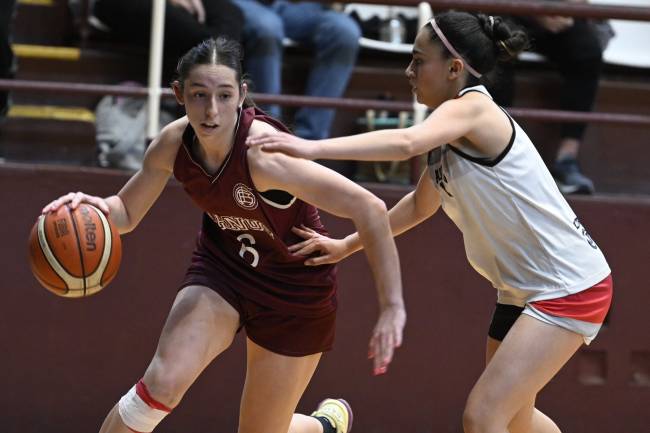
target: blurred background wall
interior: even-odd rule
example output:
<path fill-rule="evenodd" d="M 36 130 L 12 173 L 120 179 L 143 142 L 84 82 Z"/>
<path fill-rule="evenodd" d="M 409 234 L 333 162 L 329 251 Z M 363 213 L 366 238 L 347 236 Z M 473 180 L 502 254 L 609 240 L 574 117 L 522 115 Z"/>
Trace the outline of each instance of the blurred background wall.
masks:
<path fill-rule="evenodd" d="M 0 285 L 3 295 L 0 322 L 0 428 L 3 433 L 85 433 L 97 431 L 110 407 L 141 377 L 155 349 L 157 339 L 188 261 L 201 216 L 176 182 L 172 182 L 136 231 L 123 237 L 123 261 L 117 278 L 97 296 L 79 300 L 58 298 L 40 287 L 29 271 L 27 256 L 27 235 L 44 204 L 62 193 L 79 190 L 98 195 L 112 195 L 128 179 L 122 172 L 5 164 L 0 167 Z M 322 398 L 340 396 L 350 401 L 355 411 L 355 431 L 363 433 L 400 432 L 404 433 L 461 432 L 461 416 L 466 396 L 482 369 L 485 336 L 495 300 L 495 291 L 471 269 L 465 258 L 460 233 L 441 213 L 398 239 L 408 316 L 403 348 L 399 349 L 387 375 L 371 377 L 371 363 L 366 359 L 368 339 L 377 314 L 374 288 L 364 256 L 357 254 L 340 265 L 340 307 L 334 351 L 325 355 L 298 409 L 309 413 Z M 650 262 L 650 198 L 572 198 L 571 205 L 606 255 L 613 270 L 616 294 L 608 323 L 594 343 L 580 351 L 542 393 L 537 406 L 554 417 L 563 431 L 577 433 L 647 433 L 650 425 L 650 320 L 648 314 L 650 291 L 647 267 Z M 244 376 L 244 344 L 240 334 L 232 348 L 210 366 L 189 391 L 180 405 L 155 432 L 236 432 L 239 398 Z M 369 185 L 390 206 L 409 190 L 399 186 Z M 335 236 L 349 233 L 350 223 L 324 214 L 324 221 Z"/>

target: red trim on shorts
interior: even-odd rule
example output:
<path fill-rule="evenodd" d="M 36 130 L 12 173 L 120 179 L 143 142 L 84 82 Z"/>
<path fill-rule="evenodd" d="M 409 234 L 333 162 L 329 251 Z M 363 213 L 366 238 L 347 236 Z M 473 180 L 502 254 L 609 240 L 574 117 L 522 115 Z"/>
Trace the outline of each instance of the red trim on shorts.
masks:
<path fill-rule="evenodd" d="M 133 429 L 127 426 L 126 426 L 128 430 L 134 433 L 143 433 L 145 432 L 140 432 Z"/>
<path fill-rule="evenodd" d="M 152 408 L 170 413 L 172 409 L 161 403 L 155 400 L 150 394 L 147 388 L 142 379 L 140 379 L 136 385 L 136 393 L 146 404 Z"/>
<path fill-rule="evenodd" d="M 542 312 L 555 316 L 570 318 L 586 322 L 599 324 L 603 322 L 611 304 L 613 288 L 613 283 L 611 274 L 599 283 L 583 291 L 574 294 L 559 298 L 533 302 L 530 304 Z"/>

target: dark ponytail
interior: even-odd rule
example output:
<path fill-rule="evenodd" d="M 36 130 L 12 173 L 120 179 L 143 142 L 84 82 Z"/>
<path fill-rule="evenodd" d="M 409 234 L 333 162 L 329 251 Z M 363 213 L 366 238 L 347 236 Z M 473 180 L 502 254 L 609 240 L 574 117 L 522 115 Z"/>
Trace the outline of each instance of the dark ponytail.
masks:
<path fill-rule="evenodd" d="M 489 75 L 496 67 L 498 62 L 514 59 L 528 46 L 528 38 L 523 31 L 511 27 L 508 23 L 498 16 L 491 17 L 481 13 L 476 14 L 457 11 L 447 11 L 435 15 L 436 23 L 449 42 L 470 66 L 483 75 Z M 432 40 L 437 40 L 437 34 L 431 29 Z M 451 57 L 451 53 L 445 49 L 447 57 Z"/>

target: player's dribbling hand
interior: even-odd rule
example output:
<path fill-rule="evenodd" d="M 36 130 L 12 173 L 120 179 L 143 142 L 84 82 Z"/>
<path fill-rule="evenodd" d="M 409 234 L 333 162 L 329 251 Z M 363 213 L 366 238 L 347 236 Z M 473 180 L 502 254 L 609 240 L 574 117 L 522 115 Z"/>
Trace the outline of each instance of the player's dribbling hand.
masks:
<path fill-rule="evenodd" d="M 312 257 L 305 261 L 305 265 L 310 266 L 316 266 L 326 264 L 333 264 L 338 262 L 346 257 L 350 254 L 347 250 L 345 241 L 340 239 L 333 239 L 323 235 L 303 225 L 299 228 L 295 227 L 292 228 L 292 232 L 305 239 L 304 241 L 288 246 L 288 250 L 295 255 L 308 256 L 314 253 L 318 253 L 318 257 Z"/>
<path fill-rule="evenodd" d="M 295 157 L 307 159 L 313 159 L 313 150 L 315 149 L 316 143 L 312 141 L 303 139 L 287 133 L 281 132 L 268 133 L 266 132 L 255 136 L 249 136 L 246 141 L 246 144 L 251 147 L 256 146 L 260 146 L 262 150 L 270 152 L 281 152 Z"/>
<path fill-rule="evenodd" d="M 72 209 L 76 209 L 81 202 L 88 203 L 100 209 L 104 214 L 108 215 L 110 211 L 107 202 L 102 198 L 88 195 L 81 192 L 71 192 L 51 202 L 42 209 L 42 214 L 45 214 L 49 212 L 55 212 L 60 207 L 69 203 Z"/>
<path fill-rule="evenodd" d="M 389 364 L 392 360 L 395 348 L 401 347 L 402 341 L 403 330 L 406 320 L 406 313 L 403 305 L 390 305 L 382 308 L 379 318 L 372 335 L 369 346 L 369 358 L 373 360 L 373 374 L 378 375 L 386 373 Z"/>

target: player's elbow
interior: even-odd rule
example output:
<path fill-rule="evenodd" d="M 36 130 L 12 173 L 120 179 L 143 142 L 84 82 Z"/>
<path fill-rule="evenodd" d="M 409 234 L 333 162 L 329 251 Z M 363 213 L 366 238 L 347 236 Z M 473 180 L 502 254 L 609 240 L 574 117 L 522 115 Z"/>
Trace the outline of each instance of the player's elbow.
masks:
<path fill-rule="evenodd" d="M 137 224 L 129 224 L 127 225 L 121 226 L 118 228 L 120 235 L 126 234 L 132 232 L 137 226 Z"/>
<path fill-rule="evenodd" d="M 439 207 L 439 202 L 418 200 L 416 196 L 416 201 L 414 205 L 414 212 L 418 220 L 423 220 L 428 218 L 435 214 Z"/>
<path fill-rule="evenodd" d="M 387 207 L 384 201 L 373 195 L 369 204 L 370 209 L 373 214 L 387 214 Z"/>
<path fill-rule="evenodd" d="M 110 210 L 110 217 L 120 233 L 120 235 L 128 233 L 134 230 L 137 226 L 139 221 L 133 221 L 130 215 L 127 207 L 123 200 L 119 195 L 112 196 L 106 199 L 108 205 Z"/>
<path fill-rule="evenodd" d="M 401 161 L 410 159 L 418 154 L 418 148 L 415 135 L 408 130 L 409 129 L 400 130 L 400 134 L 397 147 L 398 152 L 397 159 Z"/>
<path fill-rule="evenodd" d="M 124 216 L 115 218 L 116 217 L 112 216 L 114 223 L 117 228 L 120 235 L 126 234 L 131 232 L 137 227 L 137 223 L 135 224 L 131 222 L 127 217 L 125 220 Z"/>
<path fill-rule="evenodd" d="M 125 211 L 123 215 L 123 219 L 122 226 L 120 229 L 120 233 L 128 233 L 134 230 L 139 224 L 144 216 L 145 215 L 136 215 L 135 219 L 132 214 L 129 213 L 128 208 L 125 208 Z"/>
<path fill-rule="evenodd" d="M 361 222 L 368 221 L 375 218 L 379 215 L 387 215 L 387 208 L 385 203 L 380 199 L 369 192 L 366 191 L 363 197 L 355 201 L 353 219 Z"/>

